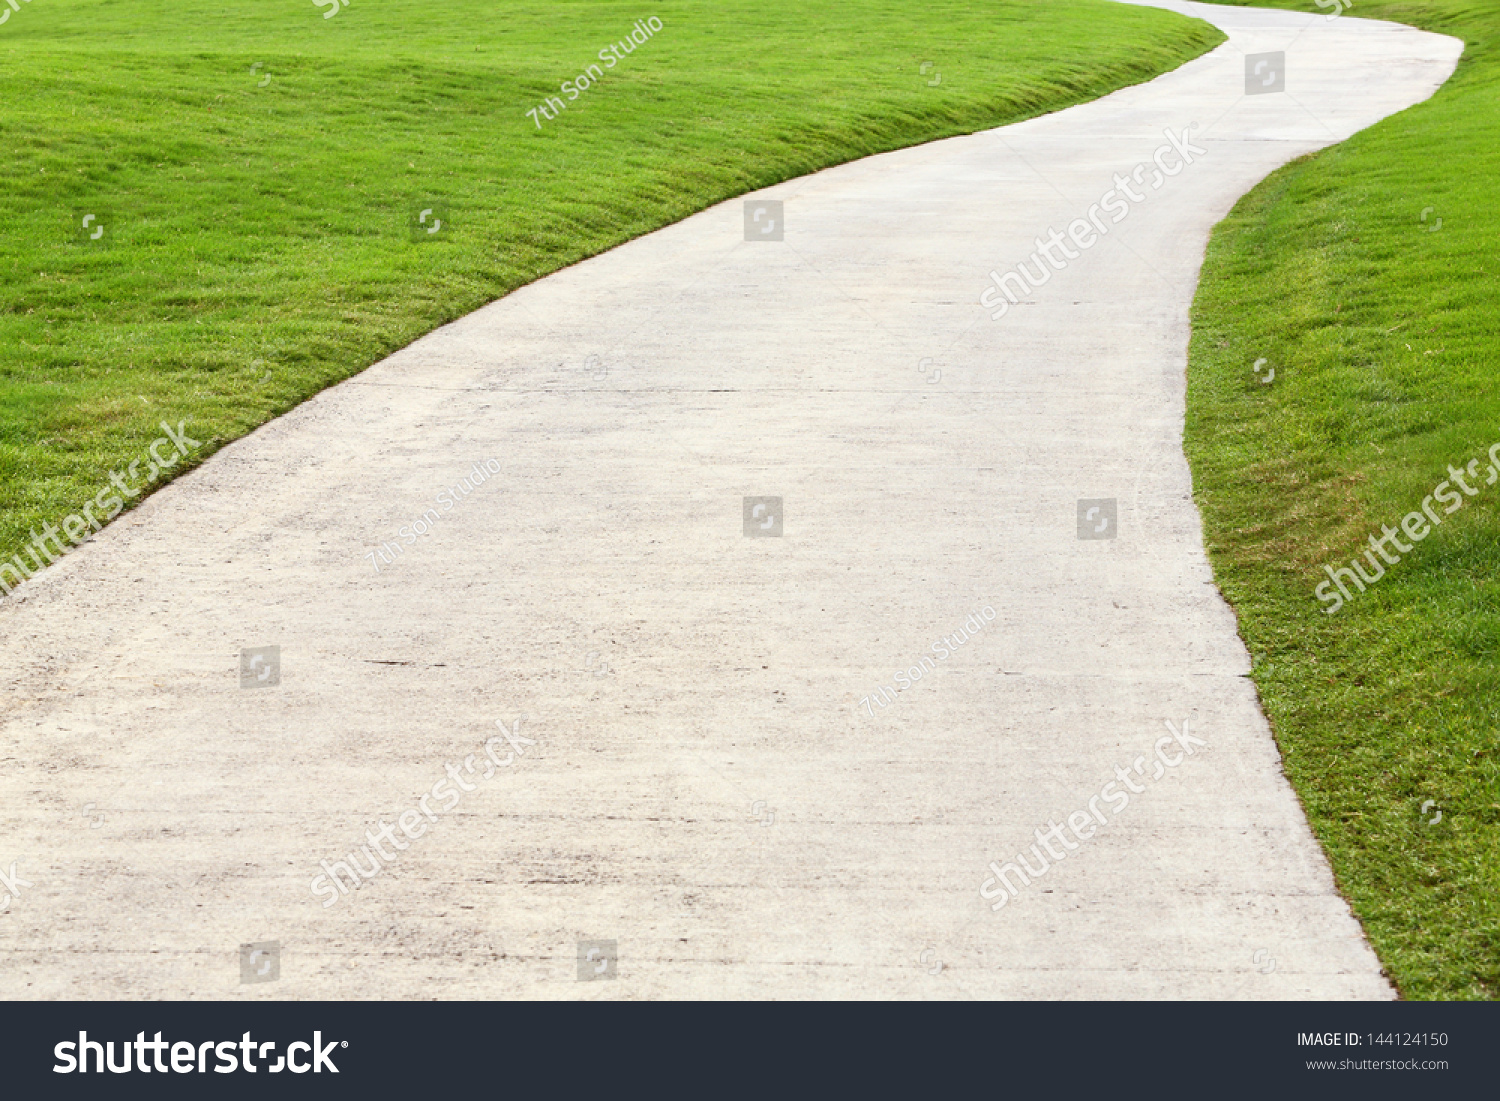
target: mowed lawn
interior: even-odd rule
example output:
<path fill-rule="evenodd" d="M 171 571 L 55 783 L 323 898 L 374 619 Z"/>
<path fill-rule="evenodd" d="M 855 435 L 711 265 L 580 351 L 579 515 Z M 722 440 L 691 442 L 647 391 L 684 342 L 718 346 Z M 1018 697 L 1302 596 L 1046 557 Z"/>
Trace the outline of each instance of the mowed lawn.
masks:
<path fill-rule="evenodd" d="M 919 5 L 857 0 L 822 6 L 778 0 L 716 0 L 714 4 L 538 3 L 288 0 L 27 0 L 0 27 L 0 561 L 19 551 L 34 530 L 79 511 L 160 436 L 163 419 L 202 443 L 190 463 L 444 323 L 537 278 L 736 194 L 864 155 L 1002 124 L 1090 99 L 1172 68 L 1222 40 L 1212 26 L 1163 12 L 1090 0 L 926 0 Z M 598 55 L 648 18 L 661 29 L 609 67 Z M 573 100 L 560 87 L 594 64 L 603 75 Z M 551 120 L 529 113 L 550 97 L 568 104 Z"/>
<path fill-rule="evenodd" d="M 1343 889 L 1404 996 L 1469 1000 L 1500 997 L 1500 475 L 1489 451 L 1500 439 L 1500 5 L 1493 0 L 1358 0 L 1350 16 L 1390 19 L 1463 38 L 1468 46 L 1458 72 L 1433 99 L 1275 174 L 1240 202 L 1212 239 L 1193 314 L 1186 444 L 1213 567 L 1254 657 L 1254 676 L 1295 784 Z M 1358 557 L 1372 585 L 1341 578 L 1352 599 L 1330 614 L 1343 593 L 1317 587 Z M 1275 5 L 1323 14 L 1310 0 L 1273 0 Z M 1269 386 L 1259 382 L 1254 366 L 1263 358 L 1276 374 Z M 1296 96 L 1295 53 L 1288 66 L 1288 94 Z"/>

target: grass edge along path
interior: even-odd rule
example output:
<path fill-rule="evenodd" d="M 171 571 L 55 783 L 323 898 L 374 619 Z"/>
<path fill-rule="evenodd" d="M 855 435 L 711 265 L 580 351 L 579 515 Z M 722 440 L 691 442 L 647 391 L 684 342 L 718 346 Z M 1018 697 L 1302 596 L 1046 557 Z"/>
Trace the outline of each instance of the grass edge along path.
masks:
<path fill-rule="evenodd" d="M 0 213 L 0 564 L 52 530 L 48 558 L 223 446 L 444 324 L 539 278 L 729 198 L 856 158 L 1036 117 L 1154 77 L 1223 41 L 1215 27 L 1166 12 L 1093 0 L 991 4 L 981 11 L 939 0 L 912 14 L 865 0 L 823 14 L 799 5 L 728 0 L 710 10 L 667 2 L 648 13 L 662 27 L 579 98 L 544 122 L 534 111 L 643 14 L 617 0 L 575 0 L 563 8 L 516 5 L 500 20 L 479 0 L 418 9 L 407 0 L 338 10 L 326 22 L 314 6 L 240 0 L 83 0 L 22 11 L 0 34 L 0 179 L 8 199 Z M 410 226 L 418 206 L 449 214 L 444 238 L 426 241 Z M 166 426 L 194 440 L 186 455 L 155 446 Z"/>
<path fill-rule="evenodd" d="M 1396 21 L 1461 38 L 1467 46 L 1458 70 L 1434 97 L 1339 144 L 1286 166 L 1245 196 L 1213 233 L 1193 309 L 1185 443 L 1210 559 L 1252 657 L 1253 676 L 1295 787 L 1340 885 L 1404 998 L 1495 999 L 1500 993 L 1500 488 L 1489 448 L 1500 440 L 1500 221 L 1491 197 L 1499 175 L 1500 7 L 1477 0 L 1357 0 L 1353 16 Z M 1265 5 L 1326 14 L 1309 0 L 1271 0 Z M 1355 583 L 1347 569 L 1357 562 L 1376 581 Z"/>

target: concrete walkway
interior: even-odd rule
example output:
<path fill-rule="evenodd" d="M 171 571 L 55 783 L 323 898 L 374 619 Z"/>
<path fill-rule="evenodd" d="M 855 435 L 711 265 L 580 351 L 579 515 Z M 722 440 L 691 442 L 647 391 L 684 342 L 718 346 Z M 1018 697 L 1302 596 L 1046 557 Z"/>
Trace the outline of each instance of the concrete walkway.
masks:
<path fill-rule="evenodd" d="M 478 998 L 482 997 L 1377 998 L 1392 996 L 1280 769 L 1231 614 L 1212 584 L 1181 446 L 1188 307 L 1209 229 L 1268 171 L 1426 97 L 1453 71 L 1458 42 L 1377 22 L 1179 3 L 1232 36 L 1224 47 L 1149 84 L 1020 125 L 865 160 L 770 189 L 759 220 L 738 199 L 542 281 L 441 330 L 222 452 L 0 605 L 1 868 L 20 880 L 0 922 L 3 997 Z M 1078 221 L 1048 280 L 1010 305 L 989 279 L 1030 261 L 1035 239 Z M 1285 52 L 1285 90 L 1246 95 L 1246 54 Z M 320 876 L 352 852 L 373 876 L 345 894 Z"/>

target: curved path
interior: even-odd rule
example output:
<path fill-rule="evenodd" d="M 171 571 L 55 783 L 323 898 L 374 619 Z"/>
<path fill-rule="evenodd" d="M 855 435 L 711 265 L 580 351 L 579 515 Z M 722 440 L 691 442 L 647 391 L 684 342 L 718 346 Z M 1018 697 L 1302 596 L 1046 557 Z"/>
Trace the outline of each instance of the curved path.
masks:
<path fill-rule="evenodd" d="M 1225 28 L 1228 44 L 1148 84 L 1018 125 L 872 158 L 771 188 L 777 231 L 747 242 L 743 201 L 727 203 L 539 282 L 443 329 L 229 447 L 0 605 L 2 869 L 22 880 L 0 920 L 3 997 L 1391 997 L 1284 777 L 1230 613 L 1211 582 L 1180 444 L 1189 305 L 1209 228 L 1269 170 L 1429 96 L 1456 65 L 1457 41 L 1367 20 L 1166 3 Z M 1001 312 L 990 281 L 1031 257 L 1035 237 L 1092 217 L 1050 278 Z M 1246 95 L 1245 54 L 1285 52 L 1285 90 Z M 346 895 L 316 877 L 351 850 L 377 874 Z M 279 645 L 278 678 L 241 688 L 241 650 Z M 493 473 L 449 509 L 438 496 L 488 460 Z M 1129 176 L 1193 123 L 1187 155 Z M 277 943 L 256 965 L 242 983 L 241 944 Z M 517 744 L 490 743 L 503 768 L 477 766 L 501 721 Z M 391 863 L 358 853 L 368 826 Z M 985 622 L 962 646 L 955 634 L 976 610 Z M 747 521 L 747 495 L 781 498 Z"/>

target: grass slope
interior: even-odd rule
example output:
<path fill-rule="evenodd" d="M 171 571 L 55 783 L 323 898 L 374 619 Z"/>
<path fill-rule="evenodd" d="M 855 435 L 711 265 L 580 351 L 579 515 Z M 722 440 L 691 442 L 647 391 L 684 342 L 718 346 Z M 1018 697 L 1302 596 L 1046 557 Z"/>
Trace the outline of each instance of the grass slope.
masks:
<path fill-rule="evenodd" d="M 1254 659 L 1254 676 L 1296 786 L 1342 886 L 1403 995 L 1416 998 L 1494 998 L 1500 994 L 1500 534 L 1500 479 L 1491 485 L 1487 452 L 1500 438 L 1500 212 L 1493 199 L 1500 174 L 1500 7 L 1491 0 L 1357 0 L 1351 15 L 1394 20 L 1464 38 L 1467 50 L 1457 73 L 1433 99 L 1273 175 L 1241 201 L 1213 236 L 1194 310 L 1186 442 L 1211 560 Z M 1314 595 L 1327 566 L 1347 566 L 1387 524 L 1410 549 L 1371 587 L 1332 615 Z M 1432 503 L 1443 523 L 1418 543 L 1399 531 L 1402 520 L 1471 459 L 1478 459 L 1473 495 L 1452 514 Z M 1277 373 L 1270 386 L 1258 383 L 1252 366 L 1264 357 Z M 1318 12 L 1311 0 L 1258 0 L 1266 5 Z"/>
<path fill-rule="evenodd" d="M 164 417 L 206 444 L 193 461 L 438 326 L 541 276 L 739 193 L 854 158 L 1048 112 L 1148 78 L 1212 47 L 1223 37 L 1209 25 L 1156 11 L 1089 0 L 852 2 L 820 7 L 783 0 L 716 0 L 715 4 L 541 3 L 358 1 L 331 11 L 308 0 L 28 0 L 0 26 L 0 542 L 0 561 L 28 542 L 30 530 L 79 510 L 129 461 L 143 458 Z M 527 114 L 648 16 L 662 27 L 549 122 Z M 433 200 L 446 204 L 443 236 L 414 243 L 408 223 Z M 86 212 L 107 227 L 106 248 L 77 232 Z"/>

